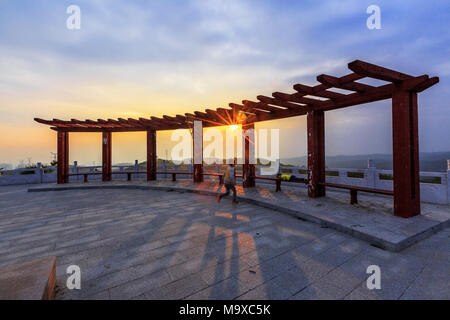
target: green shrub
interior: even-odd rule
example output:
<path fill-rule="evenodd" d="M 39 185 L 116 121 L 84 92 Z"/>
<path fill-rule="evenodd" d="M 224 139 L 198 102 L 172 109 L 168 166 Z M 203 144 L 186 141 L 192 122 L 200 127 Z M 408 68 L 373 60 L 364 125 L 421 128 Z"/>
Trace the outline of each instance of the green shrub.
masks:
<path fill-rule="evenodd" d="M 421 176 L 420 178 L 420 182 L 425 183 L 437 184 L 441 184 L 441 177 L 429 176 Z"/>
<path fill-rule="evenodd" d="M 21 171 L 20 174 L 23 175 L 35 174 L 34 170 L 29 170 L 25 171 Z"/>
<path fill-rule="evenodd" d="M 391 174 L 379 174 L 379 179 L 382 180 L 393 180 L 393 175 Z"/>
<path fill-rule="evenodd" d="M 364 173 L 362 172 L 347 172 L 347 177 L 352 178 L 362 178 L 363 180 L 364 176 Z"/>

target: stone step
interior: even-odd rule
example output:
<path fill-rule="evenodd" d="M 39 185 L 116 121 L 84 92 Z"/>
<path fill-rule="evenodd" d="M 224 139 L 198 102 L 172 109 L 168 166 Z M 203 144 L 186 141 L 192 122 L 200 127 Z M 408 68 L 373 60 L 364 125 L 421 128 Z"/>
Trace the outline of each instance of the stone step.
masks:
<path fill-rule="evenodd" d="M 0 300 L 52 300 L 56 281 L 56 257 L 53 256 L 39 259 L 23 263 L 0 268 Z"/>

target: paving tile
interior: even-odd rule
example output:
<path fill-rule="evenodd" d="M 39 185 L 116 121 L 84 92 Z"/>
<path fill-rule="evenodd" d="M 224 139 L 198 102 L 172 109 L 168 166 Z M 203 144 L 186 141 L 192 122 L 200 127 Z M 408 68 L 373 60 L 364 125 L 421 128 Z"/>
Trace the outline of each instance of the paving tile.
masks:
<path fill-rule="evenodd" d="M 171 280 L 168 274 L 164 271 L 160 271 L 147 276 L 142 277 L 115 287 L 109 289 L 111 299 L 118 299 L 122 300 L 127 299 L 131 299 L 133 298 L 160 287 L 170 282 Z"/>
<path fill-rule="evenodd" d="M 43 256 L 57 255 L 57 299 L 270 299 L 449 299 L 450 230 L 443 230 L 400 252 L 390 252 L 376 248 L 335 230 L 301 220 L 289 215 L 243 202 L 237 207 L 226 201 L 217 204 L 212 197 L 197 194 L 130 189 L 104 190 L 77 190 L 43 193 L 26 193 L 26 187 L 17 186 L 13 188 L 0 188 L 0 267 Z M 336 200 L 340 203 L 333 214 L 349 225 L 358 224 L 357 220 L 367 223 L 377 223 L 384 226 L 385 234 L 396 235 L 395 225 L 397 218 L 379 219 L 377 215 L 357 216 L 363 213 L 346 211 L 348 197 L 307 199 L 301 191 L 285 191 L 276 194 L 270 189 L 245 190 L 249 196 L 262 198 L 271 203 L 286 204 L 293 210 L 308 208 L 315 214 L 327 217 L 326 210 L 334 210 L 331 204 Z M 82 270 L 82 290 L 65 289 L 66 267 L 72 264 L 78 264 Z M 372 264 L 379 265 L 382 273 L 381 290 L 368 290 L 366 284 L 366 267 Z M 397 222 L 404 232 L 420 231 L 420 226 L 409 225 L 406 219 Z M 158 180 L 159 185 L 190 186 L 190 181 L 177 184 Z M 424 204 L 424 213 L 433 210 Z M 361 200 L 370 203 L 369 196 Z"/>
<path fill-rule="evenodd" d="M 228 278 L 218 282 L 213 285 L 186 297 L 186 299 L 193 300 L 230 300 L 234 299 L 243 294 L 249 290 L 248 286 L 244 283 L 240 282 L 237 278 L 233 277 Z"/>
<path fill-rule="evenodd" d="M 145 293 L 147 299 L 155 300 L 168 299 L 173 300 L 178 299 L 182 299 L 187 297 L 208 287 L 207 283 L 203 280 L 199 274 L 195 274 L 170 283 L 166 285 L 153 289 Z"/>
<path fill-rule="evenodd" d="M 284 300 L 288 299 L 291 295 L 288 290 L 284 288 L 279 286 L 278 284 L 273 281 L 269 281 L 264 283 L 242 295 L 237 298 L 239 300 Z"/>
<path fill-rule="evenodd" d="M 346 295 L 346 291 L 343 289 L 335 286 L 329 283 L 313 283 L 305 288 L 295 295 L 289 298 L 295 300 L 328 300 L 343 299 Z"/>

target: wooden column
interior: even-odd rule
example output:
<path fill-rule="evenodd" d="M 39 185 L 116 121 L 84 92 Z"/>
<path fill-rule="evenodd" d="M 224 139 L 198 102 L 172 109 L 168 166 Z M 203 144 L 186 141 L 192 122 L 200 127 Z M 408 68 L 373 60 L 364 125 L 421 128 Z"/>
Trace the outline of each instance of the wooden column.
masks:
<path fill-rule="evenodd" d="M 148 130 L 147 133 L 147 181 L 156 180 L 157 178 L 157 166 L 156 145 L 156 131 L 154 130 Z"/>
<path fill-rule="evenodd" d="M 66 132 L 65 135 L 64 142 L 65 146 L 64 151 L 65 152 L 64 159 L 64 181 L 65 183 L 69 183 L 69 132 Z"/>
<path fill-rule="evenodd" d="M 69 182 L 69 138 L 69 132 L 62 131 L 58 131 L 57 134 L 57 183 L 60 184 Z"/>
<path fill-rule="evenodd" d="M 393 144 L 394 208 L 394 215 L 406 218 L 420 214 L 420 192 L 419 169 L 418 130 L 417 99 L 417 93 L 411 92 L 396 88 L 393 93 L 392 102 Z"/>
<path fill-rule="evenodd" d="M 307 113 L 307 119 L 308 163 L 308 196 L 313 198 L 325 196 L 325 186 L 323 185 L 325 182 L 325 146 L 324 111 L 311 111 Z"/>
<path fill-rule="evenodd" d="M 203 182 L 203 174 L 202 176 L 203 170 L 203 134 L 202 121 L 194 121 L 193 138 L 193 179 L 194 183 L 198 183 Z"/>
<path fill-rule="evenodd" d="M 247 188 L 250 187 L 255 187 L 255 178 L 254 180 L 255 173 L 254 156 L 255 158 L 254 149 L 254 142 L 255 144 L 254 137 L 254 124 L 243 127 L 244 141 L 244 155 L 243 174 L 244 176 L 243 187 Z"/>
<path fill-rule="evenodd" d="M 112 150 L 111 146 L 112 138 L 112 133 L 110 132 L 102 132 L 102 181 L 111 181 L 112 177 Z"/>

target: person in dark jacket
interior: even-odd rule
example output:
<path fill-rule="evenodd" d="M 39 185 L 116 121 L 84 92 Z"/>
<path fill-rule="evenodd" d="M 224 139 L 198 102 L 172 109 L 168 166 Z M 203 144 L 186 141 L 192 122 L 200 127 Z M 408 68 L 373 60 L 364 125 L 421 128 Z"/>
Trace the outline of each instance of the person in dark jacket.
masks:
<path fill-rule="evenodd" d="M 235 165 L 233 164 L 228 164 L 225 170 L 224 177 L 224 183 L 226 190 L 227 191 L 223 194 L 218 194 L 217 197 L 217 202 L 220 202 L 221 198 L 230 194 L 230 190 L 233 191 L 233 199 L 232 204 L 237 204 L 235 182 L 236 184 L 235 171 Z"/>

